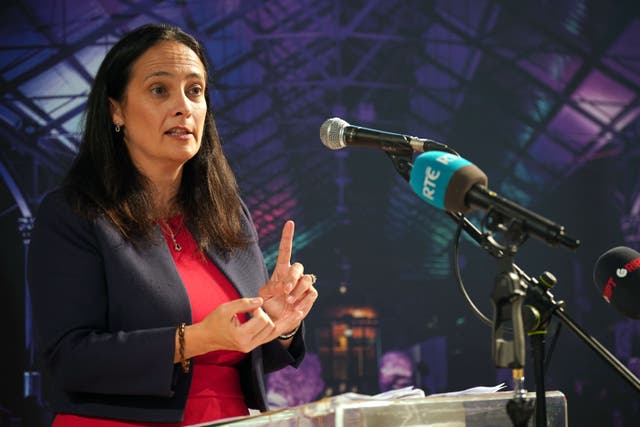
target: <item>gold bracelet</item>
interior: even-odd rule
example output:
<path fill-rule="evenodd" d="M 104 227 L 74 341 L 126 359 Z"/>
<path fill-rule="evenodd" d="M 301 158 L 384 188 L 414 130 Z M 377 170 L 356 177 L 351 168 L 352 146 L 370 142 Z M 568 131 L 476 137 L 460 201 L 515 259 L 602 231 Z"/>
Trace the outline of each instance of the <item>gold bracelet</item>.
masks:
<path fill-rule="evenodd" d="M 181 323 L 178 329 L 179 347 L 180 360 L 180 364 L 182 367 L 184 374 L 188 374 L 190 370 L 190 361 L 185 359 L 184 350 L 185 352 L 185 329 L 186 325 L 185 323 Z"/>
<path fill-rule="evenodd" d="M 278 339 L 283 340 L 287 340 L 291 338 L 296 334 L 300 327 L 300 325 L 298 325 L 298 326 L 288 333 L 278 336 Z"/>

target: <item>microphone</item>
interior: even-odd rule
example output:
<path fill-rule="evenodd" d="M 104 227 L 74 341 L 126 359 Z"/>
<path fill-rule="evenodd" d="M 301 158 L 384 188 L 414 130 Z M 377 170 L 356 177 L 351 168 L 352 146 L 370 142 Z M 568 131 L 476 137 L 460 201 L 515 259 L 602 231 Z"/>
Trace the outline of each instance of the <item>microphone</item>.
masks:
<path fill-rule="evenodd" d="M 606 302 L 610 304 L 626 316 L 635 319 L 640 319 L 640 270 L 640 253 L 628 247 L 619 246 L 611 249 L 602 254 L 596 262 L 593 273 L 594 281 Z"/>
<path fill-rule="evenodd" d="M 560 244 L 572 249 L 577 248 L 581 242 L 566 235 L 563 227 L 501 196 L 487 188 L 488 179 L 486 175 L 476 166 L 467 160 L 449 153 L 438 151 L 431 151 L 418 155 L 414 161 L 409 180 L 412 189 L 423 200 L 439 209 L 448 211 L 466 213 L 478 209 L 499 214 L 503 220 L 518 220 L 526 232 L 552 245 Z"/>
<path fill-rule="evenodd" d="M 363 127 L 353 126 L 344 120 L 336 117 L 327 120 L 321 125 L 320 132 L 320 137 L 324 145 L 333 150 L 337 150 L 342 149 L 348 146 L 359 146 L 379 148 L 386 152 L 393 154 L 410 155 L 415 151 L 420 152 L 435 150 L 454 152 L 445 145 L 428 139 L 367 128 Z"/>

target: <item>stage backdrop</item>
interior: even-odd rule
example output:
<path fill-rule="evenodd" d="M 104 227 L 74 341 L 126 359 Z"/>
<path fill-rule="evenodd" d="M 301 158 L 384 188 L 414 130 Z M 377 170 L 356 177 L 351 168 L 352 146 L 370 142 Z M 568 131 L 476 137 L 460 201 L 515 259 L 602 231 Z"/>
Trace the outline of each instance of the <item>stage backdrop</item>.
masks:
<path fill-rule="evenodd" d="M 369 393 L 412 384 L 432 393 L 502 382 L 510 373 L 495 368 L 491 355 L 491 328 L 479 321 L 458 291 L 451 260 L 456 226 L 449 216 L 420 200 L 383 150 L 355 147 L 333 151 L 321 145 L 319 127 L 328 118 L 339 117 L 353 124 L 424 137 L 445 143 L 486 172 L 492 190 L 565 226 L 568 234 L 582 240 L 577 250 L 549 246 L 531 236 L 520 248 L 514 261 L 533 278 L 548 270 L 558 278 L 555 299 L 564 301 L 567 313 L 637 373 L 640 350 L 640 324 L 624 317 L 603 301 L 591 280 L 596 257 L 613 246 L 624 245 L 639 249 L 640 191 L 638 147 L 640 75 L 640 23 L 637 2 L 597 0 L 512 1 L 484 0 L 181 1 L 141 0 L 10 0 L 0 5 L 0 286 L 2 345 L 0 372 L 0 414 L 7 425 L 36 425 L 41 406 L 39 369 L 33 353 L 28 295 L 25 288 L 24 264 L 31 228 L 42 196 L 59 183 L 77 150 L 83 113 L 92 79 L 106 51 L 124 32 L 148 21 L 177 24 L 205 43 L 213 69 L 213 108 L 224 146 L 256 224 L 267 263 L 273 265 L 281 226 L 289 217 L 297 222 L 294 257 L 317 275 L 320 298 L 308 322 L 309 357 L 304 366 L 308 381 L 297 372 L 286 371 L 269 379 L 270 398 L 275 405 L 292 405 L 347 391 Z M 638 394 L 555 317 L 549 328 L 550 357 L 545 386 L 566 393 L 571 425 L 629 425 L 639 416 Z M 473 302 L 491 318 L 490 298 L 499 264 L 466 236 L 460 242 L 461 275 Z M 535 389 L 528 355 L 526 386 Z M 483 214 L 473 213 L 470 220 L 480 227 Z"/>

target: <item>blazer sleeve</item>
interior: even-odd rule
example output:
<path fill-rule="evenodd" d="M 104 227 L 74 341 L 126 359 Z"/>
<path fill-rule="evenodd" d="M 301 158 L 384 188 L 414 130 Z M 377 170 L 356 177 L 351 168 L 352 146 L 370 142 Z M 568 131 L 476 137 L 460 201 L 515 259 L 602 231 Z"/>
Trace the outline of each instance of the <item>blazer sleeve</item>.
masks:
<path fill-rule="evenodd" d="M 40 207 L 32 236 L 28 257 L 27 274 L 38 346 L 45 368 L 59 386 L 66 392 L 129 395 L 172 396 L 179 371 L 173 363 L 175 326 L 165 326 L 135 330 L 110 330 L 108 323 L 108 288 L 102 250 L 96 236 L 95 223 L 76 214 L 69 206 L 62 191 L 58 190 L 45 198 Z"/>
<path fill-rule="evenodd" d="M 298 367 L 304 358 L 306 351 L 304 339 L 304 323 L 294 337 L 288 350 L 284 348 L 278 339 L 264 345 L 262 350 L 263 354 L 263 362 L 265 375 L 266 374 L 279 370 L 287 366 Z"/>

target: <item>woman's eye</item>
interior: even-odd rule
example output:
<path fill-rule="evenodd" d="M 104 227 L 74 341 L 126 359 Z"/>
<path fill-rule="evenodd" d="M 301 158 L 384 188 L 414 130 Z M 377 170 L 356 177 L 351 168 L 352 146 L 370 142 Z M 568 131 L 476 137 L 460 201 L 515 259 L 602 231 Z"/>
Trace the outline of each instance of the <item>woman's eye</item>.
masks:
<path fill-rule="evenodd" d="M 153 93 L 155 95 L 161 95 L 165 93 L 166 91 L 164 87 L 160 86 L 155 86 L 151 88 L 151 93 Z"/>
<path fill-rule="evenodd" d="M 203 91 L 202 87 L 200 86 L 194 86 L 189 89 L 189 94 L 193 96 L 197 96 L 202 95 Z"/>

